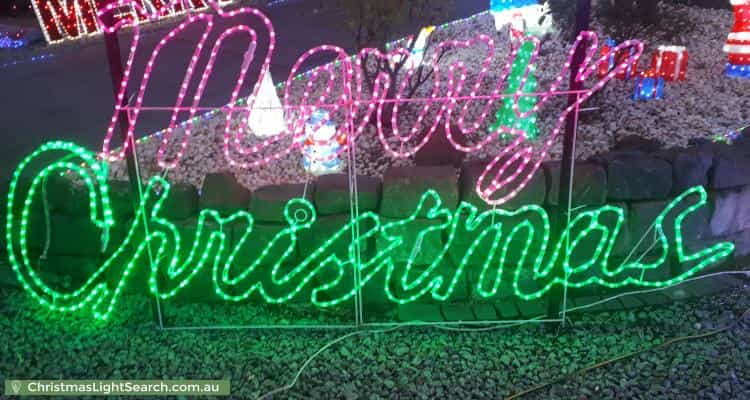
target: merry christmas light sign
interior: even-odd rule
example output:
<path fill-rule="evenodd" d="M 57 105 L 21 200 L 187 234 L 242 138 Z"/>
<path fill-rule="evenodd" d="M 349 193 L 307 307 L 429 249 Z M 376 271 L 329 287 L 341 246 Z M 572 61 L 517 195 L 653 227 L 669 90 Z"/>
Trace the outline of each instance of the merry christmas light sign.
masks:
<path fill-rule="evenodd" d="M 624 209 L 608 205 L 580 212 L 553 238 L 549 214 L 541 207 L 529 205 L 510 212 L 499 207 L 483 212 L 464 202 L 454 210 L 444 206 L 436 191 L 426 190 L 410 217 L 386 220 L 371 211 L 355 215 L 291 268 L 286 262 L 297 246 L 298 236 L 316 226 L 316 207 L 303 197 L 290 200 L 284 210 L 286 225 L 251 259 L 241 255 L 244 246 L 259 247 L 254 228 L 254 216 L 242 210 L 226 217 L 215 210 L 202 210 L 196 222 L 194 241 L 185 242 L 174 223 L 163 216 L 163 204 L 169 196 L 170 182 L 156 176 L 144 185 L 144 194 L 132 223 L 115 219 L 110 202 L 107 180 L 110 161 L 123 159 L 130 139 L 118 150 L 111 143 L 123 109 L 117 105 L 99 154 L 67 142 L 48 142 L 21 162 L 13 177 L 8 196 L 6 235 L 9 260 L 24 289 L 44 307 L 61 312 L 85 310 L 104 320 L 114 312 L 122 292 L 138 273 L 146 273 L 149 293 L 165 300 L 202 281 L 209 282 L 215 296 L 231 303 L 254 297 L 273 304 L 304 298 L 319 307 L 330 307 L 353 298 L 363 287 L 385 283 L 383 296 L 394 303 L 408 303 L 428 296 L 439 301 L 449 300 L 457 286 L 479 260 L 478 280 L 473 290 L 485 299 L 498 295 L 504 268 L 511 269 L 513 294 L 524 301 L 540 297 L 556 286 L 657 287 L 675 284 L 728 257 L 733 244 L 725 242 L 689 252 L 682 243 L 682 221 L 706 204 L 706 193 L 700 186 L 686 191 L 665 207 L 653 224 L 657 238 L 647 261 L 613 262 L 610 255 L 624 223 Z M 244 38 L 247 43 L 236 82 L 227 102 L 224 133 L 224 155 L 229 165 L 245 169 L 262 167 L 290 154 L 299 154 L 313 174 L 345 152 L 373 122 L 383 148 L 393 157 L 410 157 L 423 147 L 441 124 L 449 141 L 459 151 L 472 154 L 503 135 L 514 139 L 492 159 L 477 181 L 477 194 L 490 205 L 502 206 L 524 188 L 552 148 L 568 115 L 640 56 L 644 47 L 637 41 L 625 41 L 611 50 L 631 55 L 615 61 L 613 68 L 582 91 L 571 92 L 562 87 L 571 70 L 570 58 L 544 92 L 538 93 L 534 70 L 540 42 L 530 37 L 513 50 L 491 92 L 480 92 L 495 54 L 494 41 L 484 34 L 466 41 L 451 40 L 436 44 L 436 53 L 479 46 L 487 52 L 474 75 L 460 59 L 442 66 L 434 55 L 422 65 L 433 69 L 434 79 L 425 99 L 406 98 L 405 91 L 415 69 L 407 69 L 401 81 L 382 74 L 365 88 L 363 56 L 373 56 L 383 61 L 412 55 L 406 48 L 396 48 L 387 53 L 367 48 L 352 57 L 338 46 L 324 45 L 308 50 L 296 61 L 284 86 L 282 123 L 276 123 L 275 134 L 248 143 L 248 129 L 269 85 L 269 70 L 276 36 L 270 20 L 257 9 L 222 10 L 216 2 L 208 0 L 212 12 L 193 14 L 166 34 L 149 54 L 144 71 L 135 71 L 133 61 L 140 44 L 140 32 L 136 24 L 118 99 L 123 100 L 126 87 L 136 88 L 133 105 L 126 106 L 132 139 L 155 64 L 159 64 L 161 51 L 190 27 L 201 26 L 203 34 L 188 61 L 182 84 L 176 91 L 169 126 L 162 136 L 156 160 L 165 170 L 179 167 L 194 125 L 188 123 L 179 142 L 173 143 L 173 134 L 181 111 L 193 122 L 216 62 L 236 61 L 219 59 L 221 44 L 231 37 Z M 104 243 L 115 250 L 80 287 L 63 292 L 44 282 L 29 248 L 32 211 L 49 175 L 72 172 L 89 192 L 89 221 L 107 237 L 110 229 L 128 223 L 127 236 L 119 243 Z M 553 128 L 531 144 L 527 125 L 513 121 L 532 121 L 553 96 L 574 94 L 578 100 L 561 111 Z M 597 35 L 586 31 L 578 37 L 568 56 L 581 47 L 586 56 L 574 79 L 585 84 L 606 56 L 597 59 Z M 434 222 L 416 235 L 440 234 L 445 245 L 415 266 L 422 243 L 401 233 L 412 228 L 420 215 Z M 133 6 L 141 15 L 159 18 L 160 12 L 150 13 L 139 3 L 126 1 L 104 7 L 99 14 L 118 13 L 123 4 Z M 678 260 L 683 270 L 678 276 L 654 278 L 648 272 L 667 269 L 667 260 Z M 298 75 L 310 57 L 327 56 L 337 61 Z M 461 244 L 459 239 L 473 238 L 456 253 L 462 255 L 449 272 L 442 267 L 450 251 Z M 409 126 L 400 125 L 404 104 L 417 101 L 419 106 Z M 482 127 L 502 103 L 503 116 L 488 133 Z M 225 228 L 238 225 L 245 228 L 236 240 L 229 240 Z M 365 241 L 377 241 L 377 251 L 367 255 L 359 253 Z M 116 19 L 113 25 L 98 24 L 113 32 L 134 20 Z M 482 105 L 482 113 L 469 117 L 470 102 Z M 249 66 L 253 60 L 260 60 L 260 70 L 250 77 Z M 468 144 L 459 138 L 480 133 L 480 140 Z M 217 19 L 231 18 L 222 31 L 215 30 Z M 252 89 L 248 100 L 240 98 L 241 88 Z M 303 85 L 302 96 L 292 92 L 295 85 Z M 343 246 L 348 250 L 343 254 L 334 250 Z"/>

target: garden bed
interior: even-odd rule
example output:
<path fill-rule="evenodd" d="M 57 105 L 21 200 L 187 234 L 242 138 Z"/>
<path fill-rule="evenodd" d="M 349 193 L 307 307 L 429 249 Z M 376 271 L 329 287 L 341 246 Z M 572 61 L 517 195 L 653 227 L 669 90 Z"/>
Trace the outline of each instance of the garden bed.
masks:
<path fill-rule="evenodd" d="M 582 398 L 736 399 L 750 396 L 749 328 L 747 320 L 733 325 L 750 304 L 747 288 L 739 288 L 731 292 L 663 306 L 624 311 L 576 315 L 559 334 L 538 324 L 481 332 L 460 332 L 446 328 L 403 328 L 385 333 L 360 333 L 334 344 L 307 364 L 292 388 L 272 398 L 501 398 L 621 354 L 641 350 L 679 336 L 703 334 L 728 325 L 733 329 L 705 338 L 685 341 L 568 378 L 523 398 L 533 399 Z M 105 325 L 91 323 L 87 316 L 80 318 L 42 312 L 31 298 L 17 289 L 0 289 L 0 374 L 0 379 L 92 379 L 92 374 L 109 379 L 231 379 L 231 397 L 252 399 L 292 382 L 304 362 L 323 346 L 349 331 L 162 331 L 153 326 L 147 300 L 129 296 L 118 318 Z M 187 315 L 195 325 L 210 317 L 211 309 Z"/>

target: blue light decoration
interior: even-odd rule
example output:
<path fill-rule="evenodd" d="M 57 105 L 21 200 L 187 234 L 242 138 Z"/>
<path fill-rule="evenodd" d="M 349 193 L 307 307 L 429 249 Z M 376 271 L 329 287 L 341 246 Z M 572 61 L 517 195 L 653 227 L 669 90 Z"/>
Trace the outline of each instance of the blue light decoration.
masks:
<path fill-rule="evenodd" d="M 4 69 L 10 67 L 23 64 L 40 62 L 41 61 L 47 60 L 54 57 L 53 52 L 48 54 L 44 54 L 33 56 L 27 59 L 15 60 L 8 62 L 0 64 L 0 69 Z"/>
<path fill-rule="evenodd" d="M 6 33 L 0 33 L 0 49 L 15 49 L 23 47 L 27 45 L 27 42 L 20 32 L 13 35 Z M 10 37 L 14 35 L 16 37 Z"/>
<path fill-rule="evenodd" d="M 655 99 L 659 100 L 663 98 L 664 79 L 651 72 L 647 72 L 636 78 L 635 91 L 634 90 L 633 100 L 641 100 L 646 101 Z"/>
<path fill-rule="evenodd" d="M 750 65 L 735 65 L 727 62 L 726 69 L 726 75 L 730 77 L 743 78 L 750 79 Z"/>
<path fill-rule="evenodd" d="M 490 0 L 490 12 L 499 12 L 507 10 L 533 5 L 538 5 L 537 0 Z"/>
<path fill-rule="evenodd" d="M 740 140 L 744 138 L 743 132 L 749 128 L 750 128 L 750 125 L 748 125 L 743 127 L 739 127 L 735 129 L 731 129 L 715 134 L 712 138 L 713 141 L 719 143 L 723 143 L 731 145 Z"/>

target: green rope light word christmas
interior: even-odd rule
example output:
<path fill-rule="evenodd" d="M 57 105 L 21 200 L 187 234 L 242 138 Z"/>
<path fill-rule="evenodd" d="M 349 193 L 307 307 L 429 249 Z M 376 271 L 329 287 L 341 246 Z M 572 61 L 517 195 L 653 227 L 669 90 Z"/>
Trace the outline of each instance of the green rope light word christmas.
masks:
<path fill-rule="evenodd" d="M 105 232 L 121 222 L 114 219 L 106 181 L 108 166 L 92 152 L 69 142 L 48 142 L 23 160 L 13 175 L 8 197 L 7 246 L 10 263 L 24 289 L 45 308 L 60 312 L 89 311 L 96 319 L 107 319 L 115 310 L 118 299 L 139 269 L 147 273 L 150 293 L 162 299 L 172 298 L 199 279 L 210 279 L 216 296 L 233 303 L 256 296 L 269 303 L 282 303 L 309 296 L 310 302 L 319 307 L 331 307 L 353 298 L 359 290 L 376 280 L 384 281 L 384 295 L 392 302 L 403 304 L 428 296 L 439 301 L 449 300 L 472 266 L 480 265 L 474 291 L 484 299 L 498 295 L 503 279 L 511 279 L 512 294 L 523 300 L 538 299 L 556 285 L 578 288 L 594 284 L 614 289 L 622 286 L 659 287 L 675 284 L 728 257 L 735 247 L 727 241 L 691 253 L 684 248 L 682 229 L 683 220 L 708 202 L 703 187 L 690 188 L 671 202 L 657 217 L 653 226 L 655 241 L 647 261 L 637 260 L 615 264 L 610 257 L 624 222 L 623 209 L 608 205 L 577 214 L 557 238 L 551 238 L 551 221 L 545 209 L 531 204 L 514 211 L 495 209 L 482 212 L 468 203 L 460 203 L 454 211 L 444 206 L 436 191 L 426 190 L 410 217 L 384 222 L 376 213 L 366 212 L 348 221 L 296 265 L 290 262 L 300 234 L 313 228 L 317 218 L 313 203 L 299 198 L 288 201 L 283 212 L 286 224 L 254 258 L 239 257 L 244 246 L 254 246 L 254 216 L 242 210 L 224 218 L 215 210 L 201 210 L 192 242 L 185 242 L 176 226 L 162 215 L 162 207 L 170 192 L 170 184 L 161 177 L 152 177 L 125 238 L 93 274 L 78 288 L 64 293 L 44 282 L 33 265 L 28 248 L 29 220 L 36 192 L 50 174 L 72 171 L 88 189 L 90 221 Z M 652 279 L 646 272 L 665 268 L 669 258 L 680 263 L 683 272 L 668 279 Z M 429 235 L 442 235 L 444 248 L 420 255 L 422 240 Z M 32 163 L 46 161 L 51 155 L 60 159 L 42 168 L 23 189 L 20 176 L 27 176 Z M 432 221 L 412 239 L 402 235 L 420 216 Z M 358 258 L 357 250 L 373 239 L 378 241 L 377 251 Z M 230 242 L 225 230 L 238 226 L 246 228 L 234 243 Z M 452 247 L 461 255 L 450 271 L 444 267 Z M 358 226 L 361 234 L 352 242 L 350 233 Z M 345 256 L 335 252 L 343 242 L 347 250 Z M 408 254 L 405 260 L 394 255 Z"/>

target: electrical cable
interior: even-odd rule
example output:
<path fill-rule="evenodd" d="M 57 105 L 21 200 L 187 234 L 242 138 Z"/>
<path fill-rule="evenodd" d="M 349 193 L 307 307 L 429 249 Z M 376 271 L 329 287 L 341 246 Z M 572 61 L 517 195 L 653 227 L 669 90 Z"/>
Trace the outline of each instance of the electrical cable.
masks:
<path fill-rule="evenodd" d="M 676 343 L 692 340 L 702 339 L 716 335 L 734 328 L 750 313 L 750 309 L 746 309 L 739 318 L 727 326 L 701 334 L 692 335 L 679 337 L 671 339 L 659 344 L 632 352 L 623 354 L 597 363 L 570 373 L 564 374 L 559 377 L 514 394 L 505 398 L 505 400 L 513 400 L 553 385 L 574 376 L 579 376 L 585 373 L 604 366 L 648 352 L 667 347 Z"/>
<path fill-rule="evenodd" d="M 48 175 L 45 175 L 42 182 L 42 194 L 43 206 L 45 221 L 45 242 L 43 250 L 39 257 L 39 261 L 48 259 L 48 253 L 50 245 L 51 239 L 51 228 L 50 224 L 51 220 L 50 216 L 49 203 L 47 193 L 47 189 Z"/>
<path fill-rule="evenodd" d="M 435 326 L 435 328 L 448 331 L 461 332 L 484 332 L 496 330 L 501 329 L 514 327 L 526 324 L 543 318 L 545 316 L 537 316 L 526 321 L 512 322 L 502 322 L 494 323 L 493 326 L 478 328 L 457 328 L 449 326 L 443 325 L 439 325 Z"/>
<path fill-rule="evenodd" d="M 347 137 L 347 165 L 350 205 L 350 220 L 357 221 L 360 215 L 360 210 L 358 194 L 359 193 L 356 172 L 356 138 L 353 131 L 353 122 L 350 116 L 354 114 L 351 101 L 348 105 L 350 109 L 348 114 L 347 127 L 350 128 Z M 355 320 L 358 325 L 361 324 L 364 318 L 364 309 L 362 301 L 360 281 L 361 277 L 362 253 L 360 241 L 360 223 L 353 223 L 351 229 L 351 241 L 355 264 L 353 274 L 355 287 L 357 288 L 355 299 Z"/>
<path fill-rule="evenodd" d="M 705 333 L 674 338 L 660 344 L 633 352 L 620 355 L 564 375 L 557 378 L 509 396 L 504 400 L 512 400 L 542 389 L 564 380 L 572 376 L 577 375 L 641 354 L 684 341 L 702 339 L 724 332 L 733 328 L 750 313 L 750 309 L 747 309 L 731 324 L 719 329 Z M 281 387 L 272 390 L 258 397 L 258 400 L 265 399 L 275 394 L 292 389 L 306 368 L 314 359 L 332 346 L 348 338 L 364 334 L 376 334 L 389 332 L 419 323 L 419 321 L 412 321 L 408 323 L 381 330 L 362 330 L 349 333 L 339 337 L 327 343 L 319 349 L 305 361 L 290 383 Z M 519 326 L 543 318 L 539 316 L 529 320 L 512 323 L 498 323 L 493 326 L 481 328 L 457 328 L 436 324 L 435 328 L 448 331 L 461 332 L 484 332 Z M 692 278 L 681 283 L 684 283 L 719 275 L 736 274 L 749 275 L 750 271 L 725 271 L 708 275 Z M 589 307 L 637 292 L 625 293 L 590 304 L 570 309 L 569 311 L 577 310 Z M 670 287 L 653 289 L 648 291 L 664 290 Z"/>
<path fill-rule="evenodd" d="M 272 390 L 258 397 L 258 400 L 269 398 L 273 395 L 279 393 L 292 389 L 307 366 L 319 355 L 332 346 L 348 338 L 355 336 L 366 334 L 374 334 L 390 332 L 407 326 L 409 324 L 405 324 L 386 329 L 378 330 L 363 330 L 355 331 L 339 337 L 327 343 L 319 349 L 303 363 L 300 369 L 299 369 L 290 383 Z"/>
<path fill-rule="evenodd" d="M 48 253 L 51 241 L 51 221 L 49 201 L 47 191 L 48 175 L 45 175 L 42 181 L 42 198 L 45 221 L 45 242 L 43 250 L 39 257 L 39 261 L 48 259 Z M 74 157 L 74 155 L 67 155 L 62 157 L 56 161 L 61 163 Z"/>
<path fill-rule="evenodd" d="M 348 333 L 337 338 L 327 343 L 310 356 L 301 366 L 290 383 L 272 390 L 258 397 L 258 400 L 266 399 L 273 395 L 292 389 L 307 366 L 319 355 L 332 346 L 348 338 L 365 334 L 375 334 L 386 333 L 417 324 L 423 321 L 411 321 L 411 322 L 385 329 L 377 330 L 361 330 Z M 438 329 L 460 332 L 477 332 L 488 331 L 519 326 L 541 318 L 543 316 L 538 316 L 527 321 L 523 321 L 512 323 L 499 323 L 494 326 L 482 328 L 456 328 L 440 325 L 434 326 Z"/>
<path fill-rule="evenodd" d="M 130 149 L 132 156 L 135 178 L 129 173 L 129 179 L 132 187 L 132 180 L 135 179 L 137 193 L 133 193 L 137 196 L 137 205 L 138 211 L 136 211 L 135 218 L 140 214 L 143 225 L 144 238 L 150 238 L 149 225 L 149 219 L 145 210 L 145 204 L 141 201 L 144 197 L 144 191 L 140 166 L 137 150 L 137 145 L 134 137 L 129 137 L 130 145 Z M 157 312 L 158 325 L 159 329 L 164 329 L 164 318 L 161 307 L 161 302 L 158 296 L 154 296 L 154 300 L 155 308 Z M 154 267 L 155 259 L 150 241 L 148 239 L 146 249 L 150 267 Z M 126 115 L 129 126 L 132 126 L 133 120 L 132 112 L 128 111 Z M 135 95 L 133 93 L 128 99 L 126 105 L 130 105 Z M 161 175 L 165 176 L 169 171 L 163 170 Z"/>
<path fill-rule="evenodd" d="M 724 275 L 741 275 L 750 276 L 750 271 L 735 270 L 733 271 L 722 271 L 686 279 L 673 285 L 663 287 L 648 289 L 633 291 L 622 293 L 588 304 L 570 308 L 566 312 L 571 312 L 592 307 L 623 297 L 635 294 L 639 294 L 662 291 L 679 286 L 686 283 L 707 278 Z"/>

